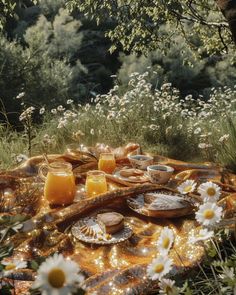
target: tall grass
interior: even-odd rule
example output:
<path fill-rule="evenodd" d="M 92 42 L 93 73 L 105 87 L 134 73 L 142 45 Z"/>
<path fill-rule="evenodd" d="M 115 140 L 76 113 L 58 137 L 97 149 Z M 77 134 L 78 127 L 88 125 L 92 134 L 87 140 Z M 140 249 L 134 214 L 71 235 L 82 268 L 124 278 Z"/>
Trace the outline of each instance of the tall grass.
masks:
<path fill-rule="evenodd" d="M 124 91 L 119 85 L 115 85 L 107 94 L 94 97 L 85 105 L 78 105 L 69 99 L 64 106 L 56 106 L 53 110 L 36 109 L 30 114 L 32 138 L 30 144 L 27 135 L 27 127 L 23 133 L 10 132 L 1 128 L 0 160 L 3 167 L 7 167 L 16 163 L 12 160 L 12 155 L 29 154 L 29 143 L 32 154 L 44 152 L 63 152 L 68 144 L 75 142 L 92 145 L 101 142 L 115 146 L 122 145 L 130 141 L 139 142 L 144 149 L 179 159 L 187 160 L 210 161 L 218 161 L 236 172 L 235 150 L 236 146 L 236 90 L 227 88 L 213 89 L 209 100 L 205 101 L 203 97 L 194 98 L 190 95 L 184 98 L 180 98 L 179 91 L 167 83 L 159 89 L 153 89 L 152 85 L 148 82 L 150 73 L 147 72 L 141 75 L 135 72 L 131 75 L 128 88 Z M 42 123 L 40 127 L 34 123 L 34 118 L 40 115 Z M 26 127 L 26 122 L 21 120 L 22 125 Z"/>

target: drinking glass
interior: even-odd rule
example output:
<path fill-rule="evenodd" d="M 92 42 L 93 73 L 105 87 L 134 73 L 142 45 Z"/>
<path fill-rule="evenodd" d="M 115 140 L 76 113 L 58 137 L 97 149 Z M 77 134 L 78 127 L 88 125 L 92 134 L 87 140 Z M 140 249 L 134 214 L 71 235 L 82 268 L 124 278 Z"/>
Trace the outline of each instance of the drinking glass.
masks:
<path fill-rule="evenodd" d="M 74 198 L 76 190 L 75 181 L 72 169 L 72 165 L 67 162 L 54 162 L 49 164 L 42 164 L 39 169 L 39 176 L 45 180 L 44 191 L 44 195 L 50 204 L 57 205 L 65 205 L 73 203 Z"/>
<path fill-rule="evenodd" d="M 89 197 L 99 195 L 97 194 L 105 193 L 107 190 L 107 184 L 105 174 L 104 172 L 98 170 L 95 170 L 87 172 L 86 184 L 86 188 L 87 194 Z"/>
<path fill-rule="evenodd" d="M 98 164 L 98 169 L 105 172 L 105 173 L 112 174 L 116 167 L 116 163 L 115 159 L 114 154 L 110 153 L 101 153 L 100 156 Z"/>

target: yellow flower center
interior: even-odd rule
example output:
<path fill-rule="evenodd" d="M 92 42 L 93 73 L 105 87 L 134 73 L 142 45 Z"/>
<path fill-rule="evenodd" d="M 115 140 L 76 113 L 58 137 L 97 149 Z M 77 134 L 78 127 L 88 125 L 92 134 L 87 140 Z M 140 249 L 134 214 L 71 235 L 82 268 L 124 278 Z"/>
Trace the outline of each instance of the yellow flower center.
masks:
<path fill-rule="evenodd" d="M 170 243 L 170 239 L 167 237 L 166 236 L 163 240 L 162 244 L 163 248 L 167 249 L 168 248 Z"/>
<path fill-rule="evenodd" d="M 212 209 L 208 209 L 204 211 L 204 214 L 203 214 L 206 219 L 212 219 L 215 215 L 214 211 Z"/>
<path fill-rule="evenodd" d="M 161 273 L 164 269 L 164 265 L 162 264 L 157 264 L 155 267 L 154 271 L 157 273 Z"/>
<path fill-rule="evenodd" d="M 65 273 L 59 268 L 53 268 L 48 274 L 48 281 L 51 286 L 55 288 L 60 288 L 64 285 L 66 280 Z"/>
<path fill-rule="evenodd" d="M 12 263 L 13 264 L 9 264 L 5 266 L 5 270 L 10 271 L 8 270 L 12 270 L 16 268 L 16 265 Z"/>
<path fill-rule="evenodd" d="M 215 188 L 211 187 L 207 189 L 207 194 L 212 197 L 213 196 L 217 193 L 216 192 Z"/>
<path fill-rule="evenodd" d="M 192 186 L 190 185 L 188 186 L 186 186 L 183 191 L 186 193 L 191 192 L 192 188 Z"/>

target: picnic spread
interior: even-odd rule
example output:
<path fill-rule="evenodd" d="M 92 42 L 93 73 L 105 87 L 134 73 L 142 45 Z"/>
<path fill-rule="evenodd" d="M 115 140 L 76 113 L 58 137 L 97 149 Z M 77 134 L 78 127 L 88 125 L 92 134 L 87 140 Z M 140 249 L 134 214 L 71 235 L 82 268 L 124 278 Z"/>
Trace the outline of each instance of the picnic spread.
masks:
<path fill-rule="evenodd" d="M 84 285 L 87 294 L 150 294 L 158 289 L 158 281 L 152 280 L 146 275 L 147 266 L 156 255 L 157 251 L 155 244 L 163 228 L 167 226 L 172 229 L 175 235 L 175 241 L 169 255 L 175 264 L 168 277 L 185 276 L 203 260 L 205 248 L 200 244 L 192 244 L 188 242 L 190 237 L 198 234 L 201 227 L 194 218 L 194 213 L 201 202 L 197 193 L 181 194 L 176 188 L 186 180 L 193 180 L 200 184 L 209 180 L 222 188 L 221 199 L 217 202 L 223 209 L 223 218 L 219 226 L 231 228 L 234 223 L 234 216 L 236 209 L 236 176 L 219 165 L 212 163 L 189 163 L 146 153 L 136 143 L 130 143 L 123 147 L 113 148 L 104 144 L 98 144 L 94 147 L 80 146 L 66 150 L 64 154 L 47 155 L 45 164 L 45 157 L 41 155 L 30 158 L 14 169 L 0 172 L 1 197 L 0 202 L 0 217 L 25 215 L 22 228 L 1 241 L 2 245 L 13 244 L 13 251 L 10 259 L 16 258 L 29 261 L 58 252 L 78 263 L 85 278 Z M 35 279 L 35 272 L 31 269 L 21 269 L 11 273 L 10 280 L 14 280 L 16 294 L 26 294 Z M 54 170 L 61 172 L 55 176 Z"/>

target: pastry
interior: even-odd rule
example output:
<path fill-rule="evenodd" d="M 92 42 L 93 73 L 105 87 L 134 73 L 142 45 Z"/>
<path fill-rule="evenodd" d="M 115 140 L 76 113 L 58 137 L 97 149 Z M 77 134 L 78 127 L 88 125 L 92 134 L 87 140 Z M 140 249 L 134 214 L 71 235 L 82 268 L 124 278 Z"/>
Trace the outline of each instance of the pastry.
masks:
<path fill-rule="evenodd" d="M 97 217 L 97 221 L 103 232 L 107 234 L 113 234 L 123 229 L 124 227 L 124 219 L 123 215 L 120 214 L 115 212 L 108 212 L 106 213 L 98 214 Z"/>
<path fill-rule="evenodd" d="M 120 175 L 124 177 L 128 177 L 143 176 L 144 174 L 144 172 L 142 170 L 131 168 L 127 169 L 124 169 L 120 170 Z"/>

